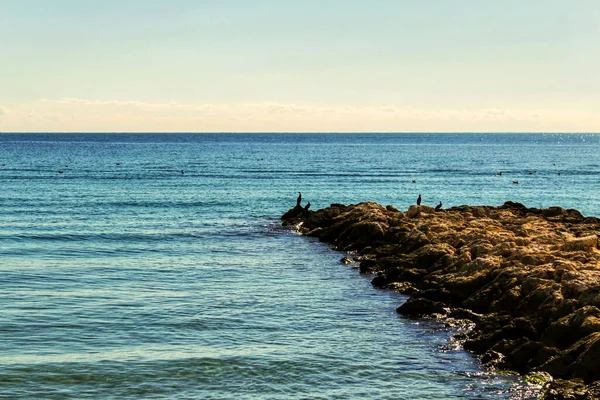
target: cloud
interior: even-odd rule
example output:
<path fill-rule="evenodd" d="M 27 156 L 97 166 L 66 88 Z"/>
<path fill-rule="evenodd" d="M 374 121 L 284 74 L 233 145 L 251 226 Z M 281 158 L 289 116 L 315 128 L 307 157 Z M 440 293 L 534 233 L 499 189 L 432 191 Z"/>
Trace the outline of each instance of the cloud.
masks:
<path fill-rule="evenodd" d="M 16 130 L 71 131 L 131 131 L 154 132 L 182 131 L 205 132 L 271 132 L 294 131 L 319 132 L 328 131 L 351 132 L 463 132 L 468 131 L 483 132 L 546 132 L 550 131 L 571 132 L 594 131 L 600 124 L 600 115 L 589 111 L 560 109 L 529 109 L 504 107 L 492 108 L 434 109 L 403 107 L 391 103 L 374 106 L 362 106 L 342 104 L 309 104 L 274 102 L 219 104 L 171 102 L 148 102 L 136 100 L 119 100 L 111 99 L 99 100 L 70 97 L 54 99 L 45 98 L 28 105 L 36 110 L 35 115 L 28 115 L 27 110 L 11 110 L 10 116 L 3 118 L 5 130 L 9 120 L 13 121 Z"/>
<path fill-rule="evenodd" d="M 43 98 L 38 101 L 43 103 L 88 106 L 106 106 L 129 107 L 152 109 L 193 109 L 204 108 L 207 106 L 201 106 L 193 104 L 185 104 L 177 102 L 159 103 L 152 103 L 133 100 L 95 100 L 76 98 L 69 98 L 49 99 Z"/>

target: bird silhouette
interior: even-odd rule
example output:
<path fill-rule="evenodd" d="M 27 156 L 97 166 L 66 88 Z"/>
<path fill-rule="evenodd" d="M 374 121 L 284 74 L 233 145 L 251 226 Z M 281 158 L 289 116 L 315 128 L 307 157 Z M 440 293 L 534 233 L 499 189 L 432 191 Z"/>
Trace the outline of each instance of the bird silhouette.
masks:
<path fill-rule="evenodd" d="M 298 199 L 297 197 L 297 206 L 300 206 L 301 204 L 302 197 L 301 192 L 297 192 L 299 193 Z"/>
<path fill-rule="evenodd" d="M 440 200 L 440 203 L 435 207 L 435 211 L 437 211 L 441 210 L 442 206 L 442 202 Z"/>
<path fill-rule="evenodd" d="M 420 205 L 421 203 L 422 197 L 421 199 L 421 195 L 420 193 L 417 199 L 417 205 Z"/>
<path fill-rule="evenodd" d="M 308 211 L 310 207 L 311 204 L 310 201 L 309 201 L 304 208 L 305 211 Z"/>

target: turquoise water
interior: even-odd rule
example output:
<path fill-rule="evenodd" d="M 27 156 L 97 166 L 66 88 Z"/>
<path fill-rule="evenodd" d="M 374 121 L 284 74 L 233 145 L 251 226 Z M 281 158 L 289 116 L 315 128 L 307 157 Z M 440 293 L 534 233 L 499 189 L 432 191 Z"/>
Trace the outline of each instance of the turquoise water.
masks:
<path fill-rule="evenodd" d="M 586 215 L 600 215 L 600 135 L 367 134 L 1 134 L 0 139 L 0 175 L 0 398 L 149 398 L 278 399 L 282 398 L 473 399 L 527 398 L 530 390 L 517 379 L 485 373 L 476 359 L 449 341 L 454 332 L 433 321 L 411 321 L 395 314 L 404 296 L 371 288 L 370 279 L 338 261 L 342 256 L 322 244 L 280 228 L 278 216 L 294 205 L 298 190 L 315 210 L 333 203 L 352 203 L 371 200 L 405 209 L 422 193 L 424 205 L 499 204 L 512 199 L 533 207 L 560 206 L 579 209 Z"/>

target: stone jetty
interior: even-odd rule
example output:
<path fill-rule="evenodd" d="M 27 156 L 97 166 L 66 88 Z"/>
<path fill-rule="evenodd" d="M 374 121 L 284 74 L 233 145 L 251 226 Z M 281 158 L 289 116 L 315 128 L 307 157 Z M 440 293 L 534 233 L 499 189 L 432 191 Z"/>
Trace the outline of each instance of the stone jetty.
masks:
<path fill-rule="evenodd" d="M 599 249 L 600 219 L 584 216 L 576 210 L 553 207 L 545 209 L 528 208 L 519 203 L 507 202 L 501 206 L 461 206 L 437 211 L 427 206 L 411 206 L 406 212 L 372 202 L 365 202 L 354 205 L 335 204 L 315 212 L 296 206 L 282 216 L 284 225 L 296 227 L 302 234 L 316 237 L 348 255 L 342 261 L 359 263 L 361 273 L 374 274 L 373 285 L 398 291 L 410 296 L 406 302 L 398 307 L 398 312 L 412 318 L 440 318 L 448 322 L 470 324 L 473 328 L 457 335 L 465 349 L 479 355 L 486 367 L 515 372 L 544 381 L 543 399 L 600 399 L 600 253 Z"/>

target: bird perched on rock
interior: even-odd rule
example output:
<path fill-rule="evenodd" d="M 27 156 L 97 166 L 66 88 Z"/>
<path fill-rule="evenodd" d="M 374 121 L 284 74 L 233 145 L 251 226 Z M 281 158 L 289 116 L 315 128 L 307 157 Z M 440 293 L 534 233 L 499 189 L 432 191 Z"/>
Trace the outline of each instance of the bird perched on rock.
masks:
<path fill-rule="evenodd" d="M 421 199 L 421 195 L 420 193 L 417 199 L 417 205 L 420 205 L 421 203 L 422 197 Z"/>
<path fill-rule="evenodd" d="M 299 193 L 298 199 L 297 197 L 297 206 L 300 206 L 301 204 L 302 197 L 301 192 L 297 192 Z"/>
<path fill-rule="evenodd" d="M 441 210 L 442 206 L 442 202 L 440 200 L 440 203 L 435 207 L 435 211 L 437 211 Z"/>
<path fill-rule="evenodd" d="M 304 208 L 305 211 L 308 211 L 310 207 L 311 204 L 310 201 L 309 201 Z"/>

